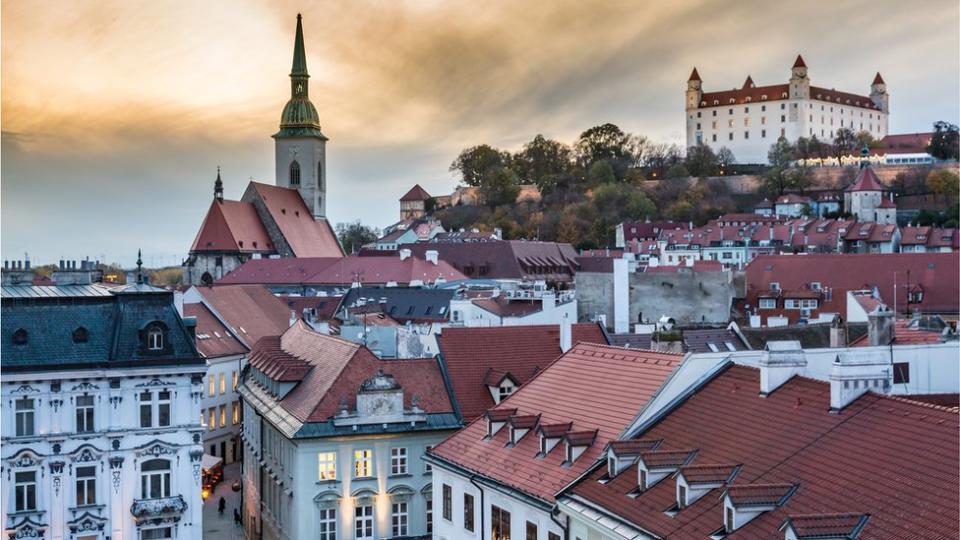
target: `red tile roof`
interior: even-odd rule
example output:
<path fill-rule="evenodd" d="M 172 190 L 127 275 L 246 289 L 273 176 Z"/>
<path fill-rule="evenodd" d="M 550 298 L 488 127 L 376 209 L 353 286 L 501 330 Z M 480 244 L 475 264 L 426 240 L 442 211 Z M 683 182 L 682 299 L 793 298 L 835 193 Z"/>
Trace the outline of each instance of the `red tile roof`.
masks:
<path fill-rule="evenodd" d="M 211 287 L 196 287 L 195 289 L 206 301 L 230 326 L 238 337 L 251 347 L 262 337 L 281 334 L 289 327 L 290 311 L 285 304 L 261 285 L 232 285 L 226 286 L 218 285 Z"/>
<path fill-rule="evenodd" d="M 507 430 L 502 429 L 489 439 L 485 439 L 487 421 L 479 419 L 432 449 L 431 453 L 439 458 L 545 501 L 553 503 L 554 493 L 581 474 L 597 460 L 608 443 L 623 431 L 681 361 L 682 356 L 648 351 L 631 351 L 600 345 L 581 343 L 570 350 L 502 403 L 498 408 L 512 408 L 523 414 L 540 414 L 544 424 L 572 422 L 574 433 L 566 435 L 580 443 L 592 442 L 570 466 L 563 466 L 565 458 L 563 448 L 554 448 L 543 458 L 538 458 L 539 442 L 537 437 L 525 437 L 512 448 L 506 447 Z"/>
<path fill-rule="evenodd" d="M 910 320 L 902 319 L 895 320 L 893 331 L 893 344 L 901 345 L 914 344 L 932 344 L 941 342 L 941 333 L 936 331 L 910 327 Z M 868 335 L 864 335 L 859 338 L 851 342 L 849 346 L 856 346 L 858 347 L 869 346 L 869 342 Z"/>
<path fill-rule="evenodd" d="M 830 384 L 795 376 L 767 397 L 759 397 L 759 369 L 731 365 L 638 436 L 647 439 L 663 439 L 663 449 L 698 448 L 693 464 L 742 463 L 732 486 L 764 484 L 798 485 L 798 489 L 777 509 L 763 513 L 740 528 L 732 538 L 781 538 L 780 528 L 788 516 L 842 512 L 871 514 L 867 529 L 870 538 L 885 539 L 922 538 L 954 538 L 958 537 L 957 509 L 960 505 L 960 480 L 956 473 L 960 463 L 960 423 L 957 410 L 866 393 L 837 414 L 830 414 Z M 626 521 L 662 538 L 705 538 L 723 524 L 723 509 L 719 494 L 703 496 L 671 517 L 663 511 L 676 503 L 675 482 L 668 477 L 635 497 L 628 495 L 638 484 L 635 464 L 604 484 L 598 481 L 606 475 L 606 467 L 598 467 L 566 491 L 605 511 L 610 519 Z M 739 499 L 742 488 L 752 495 L 747 500 L 770 502 L 786 488 L 735 487 L 734 495 Z M 760 497 L 751 490 L 763 491 Z"/>
<path fill-rule="evenodd" d="M 440 260 L 445 261 L 470 278 L 479 279 L 530 279 L 564 281 L 572 281 L 576 266 L 577 253 L 569 244 L 549 242 L 510 240 L 504 241 L 470 242 L 419 242 L 408 246 L 418 257 L 424 257 L 426 251 L 433 250 L 438 252 Z"/>
<path fill-rule="evenodd" d="M 609 443 L 610 448 L 617 456 L 630 456 L 628 455 L 638 456 L 643 452 L 654 450 L 663 442 L 661 440 L 641 439 L 631 439 L 629 440 L 616 440 Z"/>
<path fill-rule="evenodd" d="M 696 68 L 694 67 L 688 80 L 689 81 L 701 81 L 701 79 L 698 73 Z"/>
<path fill-rule="evenodd" d="M 714 92 L 704 92 L 702 95 L 700 106 L 705 107 L 724 106 L 734 104 L 748 104 L 754 102 L 775 101 L 773 100 L 787 99 L 789 88 L 789 84 L 776 84 L 778 85 L 758 86 Z"/>
<path fill-rule="evenodd" d="M 204 304 L 200 303 L 187 304 L 183 305 L 184 316 L 195 317 L 197 322 L 196 329 L 196 346 L 199 352 L 206 358 L 215 358 L 233 355 L 244 354 L 248 352 L 248 348 L 241 343 L 215 316 Z"/>
<path fill-rule="evenodd" d="M 873 191 L 889 191 L 889 189 L 882 184 L 870 166 L 866 166 L 861 168 L 851 185 L 846 188 L 846 192 Z"/>
<path fill-rule="evenodd" d="M 880 142 L 881 147 L 873 150 L 871 153 L 890 154 L 902 154 L 927 153 L 927 148 L 933 136 L 933 132 L 926 132 L 924 133 L 900 134 L 890 134 L 885 136 Z"/>
<path fill-rule="evenodd" d="M 526 325 L 517 326 L 474 328 L 450 327 L 444 328 L 438 338 L 439 347 L 463 418 L 468 421 L 476 418 L 495 405 L 492 397 L 486 385 L 486 378 L 491 370 L 504 375 L 508 374 L 519 384 L 523 384 L 561 355 L 559 339 L 559 325 Z M 596 323 L 572 324 L 572 345 L 580 342 L 607 343 L 602 330 Z"/>
<path fill-rule="evenodd" d="M 869 514 L 841 513 L 828 514 L 794 515 L 789 516 L 785 526 L 789 525 L 800 540 L 828 539 L 833 538 L 854 539 L 869 519 Z"/>
<path fill-rule="evenodd" d="M 725 490 L 725 494 L 734 506 L 779 506 L 783 504 L 786 498 L 790 496 L 795 490 L 797 485 L 788 483 L 776 483 L 772 484 L 758 483 L 732 486 Z"/>
<path fill-rule="evenodd" d="M 432 197 L 418 184 L 417 184 L 412 188 L 404 195 L 400 199 L 400 201 L 423 201 L 428 200 Z"/>
<path fill-rule="evenodd" d="M 872 84 L 885 84 L 885 82 L 881 76 L 879 72 L 877 72 L 874 79 L 873 78 Z"/>
<path fill-rule="evenodd" d="M 332 257 L 328 258 L 289 258 L 267 259 L 253 259 L 249 260 L 217 281 L 217 285 L 226 284 L 255 284 L 294 285 L 306 283 L 309 278 L 339 261 L 341 257 Z"/>
<path fill-rule="evenodd" d="M 792 67 L 794 68 L 807 67 L 805 63 L 800 54 L 799 53 Z"/>
<path fill-rule="evenodd" d="M 325 218 L 314 219 L 311 213 L 297 190 L 254 182 L 250 182 L 244 196 L 245 200 L 249 199 L 251 192 L 255 192 L 264 205 L 295 257 L 341 257 L 343 252 L 334 232 Z"/>
<path fill-rule="evenodd" d="M 740 464 L 704 464 L 702 465 L 692 465 L 681 467 L 679 472 L 686 480 L 690 484 L 704 484 L 725 483 L 730 481 L 739 468 Z"/>
<path fill-rule="evenodd" d="M 227 200 L 221 201 L 214 198 L 191 248 L 190 252 L 219 251 L 253 253 L 273 253 L 275 248 L 252 203 Z"/>
<path fill-rule="evenodd" d="M 420 408 L 428 413 L 448 413 L 453 411 L 436 359 L 380 360 L 362 345 L 313 331 L 299 321 L 280 336 L 270 336 L 259 341 L 250 355 L 250 365 L 262 371 L 269 377 L 282 382 L 300 382 L 278 402 L 281 407 L 302 422 L 325 422 L 337 413 L 345 400 L 350 410 L 355 410 L 357 393 L 362 382 L 373 376 L 380 370 L 394 377 L 404 391 L 405 408 L 412 408 L 415 398 Z"/>
<path fill-rule="evenodd" d="M 820 254 L 798 255 L 760 255 L 746 266 L 746 289 L 748 298 L 752 292 L 769 291 L 771 282 L 778 282 L 781 289 L 792 290 L 808 288 L 811 282 L 820 282 L 822 287 L 831 287 L 835 299 L 849 290 L 860 290 L 878 287 L 881 299 L 889 306 L 897 305 L 899 309 L 905 309 L 908 278 L 911 286 L 922 286 L 924 293 L 921 303 L 911 303 L 911 309 L 919 309 L 923 312 L 953 314 L 960 313 L 960 259 L 953 253 L 898 253 L 894 254 Z M 846 301 L 839 304 L 841 315 L 846 318 Z M 897 285 L 897 297 L 894 301 L 894 281 Z"/>
<path fill-rule="evenodd" d="M 449 281 L 466 279 L 465 276 L 442 259 L 435 264 L 417 256 L 410 256 L 403 260 L 397 255 L 376 256 L 364 255 L 350 255 L 323 269 L 308 278 L 305 283 L 323 285 L 349 285 L 359 277 L 360 282 L 366 285 L 394 283 L 405 285 L 418 280 L 426 284 L 433 284 L 439 278 Z"/>
<path fill-rule="evenodd" d="M 329 321 L 333 319 L 343 297 L 339 296 L 300 296 L 278 295 L 278 299 L 285 303 L 288 309 L 295 312 L 298 318 L 303 318 L 304 310 L 310 309 L 315 310 L 316 321 Z"/>
<path fill-rule="evenodd" d="M 928 226 L 906 226 L 901 228 L 901 245 L 922 245 L 931 248 L 953 248 L 956 243 L 958 229 L 952 228 L 936 228 Z"/>

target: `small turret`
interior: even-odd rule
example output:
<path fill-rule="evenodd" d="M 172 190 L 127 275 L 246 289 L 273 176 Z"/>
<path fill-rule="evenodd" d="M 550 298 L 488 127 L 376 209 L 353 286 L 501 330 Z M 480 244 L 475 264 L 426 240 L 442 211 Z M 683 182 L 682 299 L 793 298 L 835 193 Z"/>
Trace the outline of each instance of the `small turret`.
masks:
<path fill-rule="evenodd" d="M 872 81 L 870 97 L 874 104 L 885 113 L 889 112 L 889 97 L 887 93 L 885 81 L 878 71 Z"/>
<path fill-rule="evenodd" d="M 810 97 L 810 82 L 808 76 L 807 67 L 801 55 L 798 55 L 791 69 L 790 88 L 790 99 L 806 99 Z"/>
<path fill-rule="evenodd" d="M 702 81 L 695 66 L 688 80 L 688 87 L 686 93 L 686 110 L 696 109 L 698 107 L 702 97 Z"/>

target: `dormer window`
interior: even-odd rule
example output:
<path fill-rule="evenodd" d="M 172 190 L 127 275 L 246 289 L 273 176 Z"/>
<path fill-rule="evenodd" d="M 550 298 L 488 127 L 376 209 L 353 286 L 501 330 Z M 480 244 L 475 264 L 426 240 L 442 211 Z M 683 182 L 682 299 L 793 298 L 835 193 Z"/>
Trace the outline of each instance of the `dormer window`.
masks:
<path fill-rule="evenodd" d="M 508 419 L 516 413 L 516 409 L 496 409 L 494 410 L 488 410 L 486 414 L 487 420 L 487 433 L 486 438 L 491 438 L 496 435 L 499 431 L 506 423 Z"/>
<path fill-rule="evenodd" d="M 798 489 L 798 484 L 748 484 L 731 486 L 723 493 L 724 517 L 725 532 L 732 533 L 763 513 L 781 507 Z"/>
<path fill-rule="evenodd" d="M 539 420 L 539 415 L 513 415 L 508 418 L 507 422 L 509 425 L 509 441 L 508 446 L 516 445 L 528 432 L 535 428 Z"/>
<path fill-rule="evenodd" d="M 156 326 L 149 329 L 147 335 L 147 348 L 152 351 L 158 351 L 163 349 L 164 345 L 164 338 L 162 329 Z"/>
<path fill-rule="evenodd" d="M 570 465 L 578 459 L 593 443 L 596 437 L 597 430 L 588 431 L 568 432 L 565 436 L 566 451 L 565 452 L 565 461 L 564 465 Z"/>
<path fill-rule="evenodd" d="M 779 282 L 771 282 L 770 285 L 770 290 L 773 291 L 779 291 L 781 288 Z"/>

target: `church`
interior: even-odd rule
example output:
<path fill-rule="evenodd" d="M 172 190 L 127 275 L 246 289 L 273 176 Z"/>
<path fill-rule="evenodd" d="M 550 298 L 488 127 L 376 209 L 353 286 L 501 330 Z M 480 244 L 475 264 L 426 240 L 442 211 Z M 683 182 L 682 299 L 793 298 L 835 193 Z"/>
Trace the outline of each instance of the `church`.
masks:
<path fill-rule="evenodd" d="M 214 185 L 213 199 L 183 266 L 183 283 L 190 285 L 209 285 L 250 259 L 292 257 L 340 257 L 344 254 L 326 217 L 326 136 L 322 133 L 316 108 L 309 99 L 308 86 L 309 82 L 301 19 L 298 14 L 291 74 L 291 95 L 282 112 L 279 131 L 272 136 L 275 142 L 275 185 L 251 181 L 239 201 L 224 200 L 223 185 L 219 170 Z"/>

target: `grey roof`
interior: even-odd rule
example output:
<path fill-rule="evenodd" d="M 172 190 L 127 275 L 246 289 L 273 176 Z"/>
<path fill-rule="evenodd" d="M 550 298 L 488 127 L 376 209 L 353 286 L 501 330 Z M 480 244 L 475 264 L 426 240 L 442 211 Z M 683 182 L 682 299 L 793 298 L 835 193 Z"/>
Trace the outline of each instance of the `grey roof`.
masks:
<path fill-rule="evenodd" d="M 725 328 L 708 329 L 686 329 L 682 330 L 685 352 L 697 353 L 722 352 L 748 350 L 749 348 L 739 337 L 736 333 Z M 652 334 L 613 334 L 609 336 L 611 344 L 615 346 L 639 349 L 650 349 Z"/>
<path fill-rule="evenodd" d="M 204 362 L 197 352 L 190 336 L 174 306 L 172 292 L 137 294 L 100 294 L 96 290 L 79 291 L 74 295 L 44 296 L 42 291 L 24 291 L 17 296 L 4 296 L 2 302 L 1 339 L 2 371 L 22 371 L 47 369 L 125 367 L 140 365 L 180 365 Z M 165 330 L 164 349 L 158 352 L 147 351 L 142 336 L 143 330 L 153 322 Z M 26 344 L 14 344 L 14 333 L 21 329 L 27 332 Z M 74 342 L 74 332 L 81 327 L 87 330 L 87 341 Z M 75 286 L 80 289 L 97 286 Z M 62 290 L 69 287 L 52 287 Z"/>
<path fill-rule="evenodd" d="M 354 306 L 359 299 L 363 298 L 370 302 L 380 303 L 381 299 L 385 299 L 383 311 L 395 320 L 402 322 L 406 320 L 435 320 L 439 321 L 447 319 L 450 302 L 456 291 L 452 289 L 431 289 L 388 287 L 384 288 L 370 287 L 351 288 L 344 297 L 340 308 L 349 308 Z"/>
<path fill-rule="evenodd" d="M 768 342 L 776 341 L 797 340 L 804 349 L 813 348 L 828 348 L 830 344 L 830 323 L 825 324 L 818 324 L 798 325 L 768 328 L 751 328 L 747 326 L 742 326 L 741 331 L 753 349 L 763 350 Z M 848 344 L 866 333 L 867 325 L 859 323 L 847 323 Z"/>
<path fill-rule="evenodd" d="M 111 289 L 101 286 L 93 284 L 87 285 L 40 286 L 24 285 L 4 285 L 0 293 L 0 297 L 5 298 L 46 298 L 57 297 L 61 298 L 78 297 L 107 297 L 111 295 Z"/>

